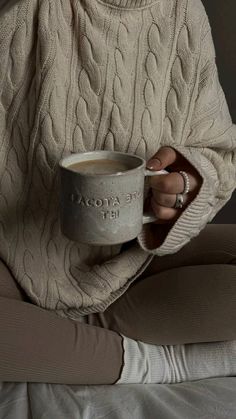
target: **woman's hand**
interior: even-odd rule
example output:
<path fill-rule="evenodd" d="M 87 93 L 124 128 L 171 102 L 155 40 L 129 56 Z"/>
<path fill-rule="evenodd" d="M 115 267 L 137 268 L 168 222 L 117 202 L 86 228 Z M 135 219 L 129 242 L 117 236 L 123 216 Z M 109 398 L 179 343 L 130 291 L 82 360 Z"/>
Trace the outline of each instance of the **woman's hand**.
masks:
<path fill-rule="evenodd" d="M 192 201 L 198 193 L 202 184 L 203 179 L 193 166 L 179 153 L 171 147 L 166 146 L 159 149 L 159 150 L 147 163 L 147 168 L 153 170 L 159 170 L 166 169 L 172 173 L 164 175 L 160 175 L 149 177 L 150 190 L 150 194 L 145 203 L 145 210 L 152 209 L 158 219 L 154 224 L 159 224 L 174 223 L 185 209 Z M 176 195 L 178 193 L 182 193 L 184 189 L 184 180 L 182 175 L 177 172 L 181 170 L 185 171 L 189 177 L 190 185 L 189 193 L 183 195 L 184 200 L 182 209 L 175 209 Z"/>

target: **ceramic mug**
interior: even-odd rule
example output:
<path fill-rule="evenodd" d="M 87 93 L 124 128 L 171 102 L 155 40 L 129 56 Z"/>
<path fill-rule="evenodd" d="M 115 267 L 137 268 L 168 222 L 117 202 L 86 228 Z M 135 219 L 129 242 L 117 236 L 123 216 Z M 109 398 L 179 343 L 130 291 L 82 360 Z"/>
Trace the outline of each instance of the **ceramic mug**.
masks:
<path fill-rule="evenodd" d="M 59 162 L 61 186 L 60 191 L 60 209 L 61 229 L 64 235 L 71 240 L 92 245 L 110 245 L 123 243 L 136 238 L 141 231 L 143 224 L 156 221 L 157 217 L 152 213 L 143 213 L 145 180 L 147 176 L 167 174 L 167 170 L 153 171 L 146 169 L 146 161 L 141 157 L 131 154 L 113 151 L 90 151 L 92 152 L 76 153 L 64 158 Z M 105 167 L 107 161 L 109 167 L 115 168 L 108 173 L 102 173 L 98 171 L 97 166 Z M 81 170 L 82 166 L 95 168 L 91 171 Z"/>

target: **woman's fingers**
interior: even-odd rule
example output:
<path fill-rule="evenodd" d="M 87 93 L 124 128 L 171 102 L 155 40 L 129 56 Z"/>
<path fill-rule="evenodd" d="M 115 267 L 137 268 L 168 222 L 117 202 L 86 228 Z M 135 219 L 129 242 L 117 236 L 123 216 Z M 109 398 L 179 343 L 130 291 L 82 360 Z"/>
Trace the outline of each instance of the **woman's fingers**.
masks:
<path fill-rule="evenodd" d="M 183 194 L 183 207 L 178 209 L 174 208 L 176 201 L 176 197 L 177 193 L 182 193 L 184 189 L 184 181 L 183 177 L 180 173 L 176 172 L 172 172 L 166 175 L 154 176 L 150 178 L 151 194 L 151 198 L 150 203 L 153 211 L 157 217 L 160 222 L 168 222 L 176 220 L 192 200 L 194 196 L 193 190 L 196 188 L 197 182 L 195 182 L 195 177 L 188 173 L 190 184 L 190 189 L 188 194 Z"/>
<path fill-rule="evenodd" d="M 164 175 L 160 175 L 149 177 L 149 184 L 152 189 L 168 194 L 172 194 L 183 193 L 185 184 L 183 176 L 180 173 L 176 172 L 172 172 Z M 191 174 L 187 173 L 189 179 L 190 185 L 190 192 L 195 190 L 198 186 L 198 182 L 196 178 Z"/>
<path fill-rule="evenodd" d="M 176 194 L 168 194 L 157 191 L 159 190 L 152 189 L 152 197 L 156 205 L 160 205 L 164 207 L 174 208 L 175 203 L 176 201 Z M 184 194 L 183 197 L 183 205 L 184 207 L 187 205 L 191 202 L 191 196 L 188 194 Z"/>
<path fill-rule="evenodd" d="M 161 205 L 157 204 L 153 198 L 151 198 L 151 205 L 154 212 L 158 219 L 167 220 L 172 220 L 180 215 L 183 210 L 181 209 L 177 209 L 165 207 Z"/>
<path fill-rule="evenodd" d="M 169 167 L 170 173 L 163 175 L 156 175 L 148 178 L 150 188 L 149 201 L 149 205 L 159 220 L 154 223 L 166 223 L 175 222 L 188 205 L 196 196 L 202 184 L 202 179 L 200 175 L 192 165 L 179 153 L 171 147 L 163 147 L 147 162 L 147 167 L 152 170 L 161 170 Z M 187 194 L 184 194 L 185 180 L 182 174 L 178 172 L 181 170 L 185 171 L 187 173 L 189 181 L 189 190 Z M 176 201 L 177 194 L 183 194 L 183 203 L 182 208 L 174 208 Z"/>

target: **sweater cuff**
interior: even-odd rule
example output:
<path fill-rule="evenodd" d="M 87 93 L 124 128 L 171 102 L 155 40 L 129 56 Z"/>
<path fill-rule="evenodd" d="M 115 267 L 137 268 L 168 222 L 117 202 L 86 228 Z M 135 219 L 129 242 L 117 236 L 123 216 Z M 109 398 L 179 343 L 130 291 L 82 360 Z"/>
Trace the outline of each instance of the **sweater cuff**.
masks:
<path fill-rule="evenodd" d="M 194 237 L 196 237 L 200 232 L 212 218 L 211 215 L 217 200 L 216 198 L 219 182 L 216 170 L 211 161 L 202 154 L 199 150 L 194 147 L 187 147 L 171 144 L 172 149 L 173 148 L 192 164 L 201 176 L 203 180 L 200 190 L 192 202 L 185 209 L 169 231 L 162 244 L 158 247 L 155 246 L 155 230 L 152 223 L 143 225 L 142 231 L 137 238 L 138 242 L 142 249 L 151 254 L 161 256 L 163 255 L 176 253 Z"/>

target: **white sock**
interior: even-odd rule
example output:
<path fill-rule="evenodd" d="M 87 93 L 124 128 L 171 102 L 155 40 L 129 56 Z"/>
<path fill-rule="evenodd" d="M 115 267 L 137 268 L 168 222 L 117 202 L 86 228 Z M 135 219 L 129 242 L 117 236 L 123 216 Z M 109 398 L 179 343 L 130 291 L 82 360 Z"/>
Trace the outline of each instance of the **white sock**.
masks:
<path fill-rule="evenodd" d="M 124 349 L 124 366 L 120 378 L 115 384 L 134 383 L 176 383 L 186 381 L 192 381 L 206 378 L 228 376 L 236 376 L 236 341 L 226 341 L 186 344 L 174 345 L 153 345 L 134 340 L 122 335 L 124 339 L 123 343 Z"/>

